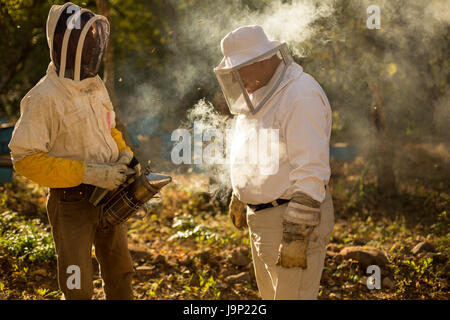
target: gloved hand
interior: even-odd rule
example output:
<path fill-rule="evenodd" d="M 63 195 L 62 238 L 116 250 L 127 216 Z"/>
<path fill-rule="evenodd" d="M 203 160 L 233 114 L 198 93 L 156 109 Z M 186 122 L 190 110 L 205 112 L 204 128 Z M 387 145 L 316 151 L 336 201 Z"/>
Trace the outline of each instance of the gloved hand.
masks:
<path fill-rule="evenodd" d="M 119 157 L 116 163 L 120 164 L 124 164 L 127 165 L 131 162 L 133 158 L 133 154 L 128 149 L 124 149 L 119 153 Z"/>
<path fill-rule="evenodd" d="M 139 163 L 134 166 L 135 174 L 136 177 L 140 176 L 142 173 L 142 169 L 140 163 Z"/>
<path fill-rule="evenodd" d="M 126 176 L 127 174 L 127 179 L 123 186 L 125 186 L 129 185 L 135 181 L 137 177 L 139 177 L 142 173 L 141 167 L 139 163 L 137 163 L 134 167 L 134 168 L 127 167 Z"/>
<path fill-rule="evenodd" d="M 247 228 L 246 213 L 246 204 L 240 201 L 234 193 L 233 192 L 229 207 L 229 214 L 232 221 L 235 227 L 239 229 Z"/>
<path fill-rule="evenodd" d="M 314 229 L 320 222 L 320 203 L 303 193 L 296 193 L 289 203 L 283 217 L 283 234 L 278 256 L 277 265 L 287 268 L 298 267 L 305 269 L 307 268 L 307 248 L 310 236 Z"/>
<path fill-rule="evenodd" d="M 114 190 L 126 181 L 126 176 L 127 166 L 124 164 L 104 164 L 86 163 L 84 172 L 83 183 L 89 184 L 110 190 Z"/>

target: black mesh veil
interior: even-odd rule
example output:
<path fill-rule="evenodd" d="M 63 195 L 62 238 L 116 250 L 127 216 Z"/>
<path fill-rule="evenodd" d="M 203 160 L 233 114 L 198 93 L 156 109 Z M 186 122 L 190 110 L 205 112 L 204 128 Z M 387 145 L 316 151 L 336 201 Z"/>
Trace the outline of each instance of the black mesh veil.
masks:
<path fill-rule="evenodd" d="M 88 29 L 83 45 L 80 67 L 80 80 L 95 76 L 98 74 L 102 59 L 105 52 L 109 33 L 108 27 L 105 21 L 101 20 L 95 20 L 91 26 L 86 26 L 87 22 L 95 15 L 91 12 L 83 12 L 80 16 L 79 20 L 71 31 L 67 46 L 65 69 L 64 78 L 74 79 L 75 73 L 76 56 L 78 43 L 83 30 L 88 27 Z M 60 73 L 63 40 L 67 29 L 68 21 L 74 14 L 68 10 L 64 10 L 61 15 L 56 25 L 53 40 L 53 62 L 56 68 L 57 75 Z"/>

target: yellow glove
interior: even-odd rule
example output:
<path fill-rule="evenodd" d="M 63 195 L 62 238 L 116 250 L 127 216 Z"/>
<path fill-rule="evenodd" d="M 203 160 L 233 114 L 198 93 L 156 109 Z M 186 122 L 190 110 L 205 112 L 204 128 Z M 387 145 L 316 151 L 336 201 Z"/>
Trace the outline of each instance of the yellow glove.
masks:
<path fill-rule="evenodd" d="M 235 227 L 239 229 L 247 228 L 248 227 L 246 219 L 246 204 L 240 201 L 234 193 L 233 192 L 229 208 L 229 214 L 232 221 Z"/>

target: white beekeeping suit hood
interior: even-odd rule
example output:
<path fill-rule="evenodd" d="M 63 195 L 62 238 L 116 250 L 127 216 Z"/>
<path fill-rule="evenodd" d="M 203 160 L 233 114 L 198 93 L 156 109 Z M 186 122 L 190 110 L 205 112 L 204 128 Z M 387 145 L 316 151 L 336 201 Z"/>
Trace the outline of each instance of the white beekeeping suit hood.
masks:
<path fill-rule="evenodd" d="M 96 76 L 99 70 L 102 59 L 105 52 L 110 30 L 108 20 L 103 16 L 94 14 L 90 10 L 76 6 L 72 3 L 68 2 L 63 5 L 54 5 L 50 10 L 47 21 L 46 30 L 48 43 L 50 50 L 50 56 L 55 68 L 57 75 L 61 78 L 67 78 L 75 81 L 79 81 Z"/>
<path fill-rule="evenodd" d="M 272 41 L 268 39 L 261 26 L 255 25 L 241 27 L 227 34 L 221 41 L 221 49 L 223 54 L 223 58 L 219 65 L 214 70 L 230 110 L 231 114 L 256 114 L 264 105 L 276 91 L 282 80 L 288 67 L 292 61 L 287 45 L 278 41 Z M 263 87 L 251 93 L 246 90 L 244 82 L 240 74 L 240 70 L 257 62 L 272 58 L 274 56 L 278 56 L 280 63 L 273 75 L 271 80 Z"/>
<path fill-rule="evenodd" d="M 51 59 L 46 74 L 23 98 L 20 105 L 21 116 L 17 123 L 10 143 L 11 155 L 15 164 L 28 156 L 43 153 L 51 157 L 95 163 L 110 163 L 118 161 L 119 151 L 111 130 L 116 127 L 115 112 L 104 83 L 97 73 L 104 54 L 109 33 L 109 25 L 107 19 L 70 3 L 62 5 L 55 5 L 50 8 L 46 25 L 46 31 Z M 73 170 L 71 164 L 65 172 Z"/>

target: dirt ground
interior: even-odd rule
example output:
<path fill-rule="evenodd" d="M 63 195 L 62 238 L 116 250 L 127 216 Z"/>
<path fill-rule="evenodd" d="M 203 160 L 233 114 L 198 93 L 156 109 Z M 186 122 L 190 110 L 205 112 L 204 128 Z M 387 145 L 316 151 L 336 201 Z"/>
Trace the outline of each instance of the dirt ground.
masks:
<path fill-rule="evenodd" d="M 449 299 L 449 228 L 448 212 L 450 196 L 446 185 L 435 184 L 431 187 L 414 180 L 399 185 L 398 196 L 387 200 L 375 190 L 371 168 L 364 170 L 366 165 L 360 158 L 352 163 L 333 163 L 333 175 L 330 187 L 334 203 L 336 223 L 329 243 L 318 299 Z M 247 230 L 241 231 L 234 228 L 227 214 L 226 201 L 211 196 L 208 192 L 209 180 L 202 174 L 174 174 L 174 182 L 163 189 L 162 199 L 153 201 L 146 214 L 142 209 L 129 222 L 129 246 L 134 262 L 135 272 L 133 283 L 135 299 L 260 299 L 253 271 Z M 46 219 L 45 206 L 47 190 L 16 174 L 14 184 L 1 187 L 0 240 L 0 299 L 61 299 L 56 280 L 56 262 Z M 381 289 L 368 290 L 366 265 L 357 259 L 346 257 L 342 249 L 355 246 L 378 248 L 388 260 L 381 270 L 382 280 Z M 93 251 L 93 262 L 96 272 L 94 279 L 94 299 L 105 299 Z M 10 236 L 12 230 L 29 230 L 30 237 Z M 18 250 L 20 246 L 34 249 L 34 255 Z M 426 241 L 425 249 L 416 252 L 413 247 Z"/>

